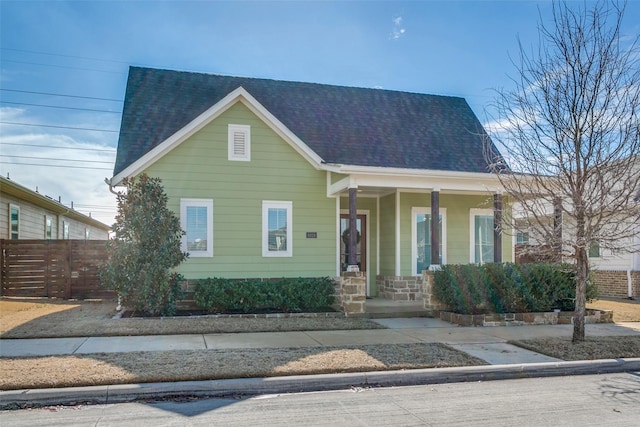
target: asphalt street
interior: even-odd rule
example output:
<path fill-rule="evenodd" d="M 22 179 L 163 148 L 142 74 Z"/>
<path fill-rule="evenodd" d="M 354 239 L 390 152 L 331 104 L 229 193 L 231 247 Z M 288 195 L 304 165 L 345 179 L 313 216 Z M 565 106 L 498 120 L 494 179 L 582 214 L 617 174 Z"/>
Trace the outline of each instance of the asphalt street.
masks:
<path fill-rule="evenodd" d="M 131 403 L 95 405 L 55 406 L 37 409 L 0 412 L 0 421 L 3 426 L 94 426 L 98 427 L 117 426 L 284 426 L 441 426 L 445 425 L 458 426 L 542 426 L 551 425 L 574 426 L 637 426 L 640 419 L 640 372 L 494 381 L 385 388 L 354 388 L 346 390 L 304 393 L 263 395 L 249 398 L 233 396 L 211 399 L 153 401 L 149 400 Z"/>

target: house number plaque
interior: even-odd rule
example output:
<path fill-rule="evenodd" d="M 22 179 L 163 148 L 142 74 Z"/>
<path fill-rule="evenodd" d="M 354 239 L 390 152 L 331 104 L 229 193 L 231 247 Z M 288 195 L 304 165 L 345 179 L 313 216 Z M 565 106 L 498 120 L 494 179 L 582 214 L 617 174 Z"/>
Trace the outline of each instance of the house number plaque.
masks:
<path fill-rule="evenodd" d="M 306 232 L 306 238 L 317 238 L 317 232 Z"/>

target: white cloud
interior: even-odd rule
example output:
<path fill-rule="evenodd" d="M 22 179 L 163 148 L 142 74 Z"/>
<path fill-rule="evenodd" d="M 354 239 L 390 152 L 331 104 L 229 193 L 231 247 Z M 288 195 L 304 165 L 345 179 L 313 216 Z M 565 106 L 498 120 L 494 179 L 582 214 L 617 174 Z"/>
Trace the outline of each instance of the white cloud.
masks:
<path fill-rule="evenodd" d="M 399 16 L 392 19 L 393 25 L 392 31 L 390 36 L 392 40 L 397 40 L 403 36 L 405 34 L 406 30 L 402 24 L 402 20 L 403 20 L 401 16 Z"/>

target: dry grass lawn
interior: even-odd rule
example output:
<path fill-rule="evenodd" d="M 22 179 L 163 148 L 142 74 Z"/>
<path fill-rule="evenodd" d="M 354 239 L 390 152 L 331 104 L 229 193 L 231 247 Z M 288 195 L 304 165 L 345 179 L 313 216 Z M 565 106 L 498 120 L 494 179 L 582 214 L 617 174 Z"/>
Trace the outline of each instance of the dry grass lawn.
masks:
<path fill-rule="evenodd" d="M 308 318 L 256 319 L 214 318 L 208 316 L 159 318 L 114 318 L 116 305 L 113 301 L 96 301 L 20 300 L 0 299 L 0 338 L 45 338 L 99 336 L 164 335 L 189 333 L 194 334 L 254 332 L 317 330 L 341 330 L 382 328 L 381 326 L 366 319 L 350 318 Z"/>
<path fill-rule="evenodd" d="M 250 349 L 224 351 L 220 350 L 174 351 L 121 353 L 106 353 L 81 355 L 0 359 L 1 372 L 0 385 L 1 390 L 154 382 L 279 376 L 330 373 L 359 372 L 404 369 L 481 365 L 486 363 L 442 344 L 403 344 L 331 348 L 327 347 L 317 348 Z"/>
<path fill-rule="evenodd" d="M 0 390 L 167 381 L 194 380 L 368 371 L 478 365 L 484 362 L 441 344 L 402 344 L 330 348 L 251 349 L 117 353 L 44 357 L 0 358 Z M 0 299 L 0 339 L 17 338 L 204 333 L 380 328 L 378 324 L 365 319 L 339 318 L 237 319 L 217 319 L 208 317 L 149 319 L 114 319 L 115 306 L 113 302 L 22 300 Z M 540 339 L 513 343 L 527 348 L 565 360 L 603 359 L 626 357 L 640 357 L 640 337 L 589 337 L 585 343 L 574 345 L 568 339 Z M 601 300 L 591 303 L 588 307 L 614 310 L 614 321 L 640 321 L 640 305 L 637 301 L 613 300 Z"/>

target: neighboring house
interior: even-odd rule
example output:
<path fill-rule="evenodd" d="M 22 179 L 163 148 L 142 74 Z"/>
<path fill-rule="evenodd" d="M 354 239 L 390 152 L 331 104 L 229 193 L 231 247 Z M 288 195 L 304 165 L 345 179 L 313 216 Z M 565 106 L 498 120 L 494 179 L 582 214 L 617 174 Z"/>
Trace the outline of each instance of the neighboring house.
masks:
<path fill-rule="evenodd" d="M 90 217 L 76 211 L 49 197 L 27 188 L 7 178 L 0 177 L 0 239 L 70 239 L 107 240 L 110 227 Z"/>
<path fill-rule="evenodd" d="M 122 185 L 123 179 L 144 173 L 161 179 L 171 207 L 179 215 L 186 234 L 183 249 L 191 254 L 179 270 L 189 279 L 210 277 L 257 278 L 339 276 L 343 270 L 357 268 L 366 275 L 366 295 L 402 299 L 418 299 L 422 271 L 435 264 L 504 261 L 513 260 L 512 236 L 494 231 L 494 224 L 501 220 L 503 199 L 498 181 L 487 169 L 482 146 L 489 138 L 464 98 L 402 92 L 183 72 L 132 67 L 129 73 L 112 186 Z M 350 225 L 358 230 L 350 240 Z"/>
<path fill-rule="evenodd" d="M 602 247 L 598 242 L 593 242 L 588 249 L 587 253 L 593 280 L 597 284 L 599 296 L 621 298 L 637 298 L 640 294 L 640 227 L 636 227 L 633 235 L 620 239 L 615 243 L 616 249 Z M 563 261 L 569 263 L 574 263 L 576 259 L 561 255 L 559 250 L 546 243 L 540 227 L 531 225 L 527 227 L 523 224 L 519 224 L 514 238 L 516 261 L 521 263 L 551 261 Z M 553 209 L 548 207 L 547 212 L 550 228 L 552 224 L 561 224 L 560 232 L 564 238 L 570 237 L 573 229 L 571 222 L 561 217 L 554 219 Z M 518 203 L 514 203 L 513 207 L 514 215 L 518 216 Z M 572 250 L 565 246 L 565 252 Z"/>

